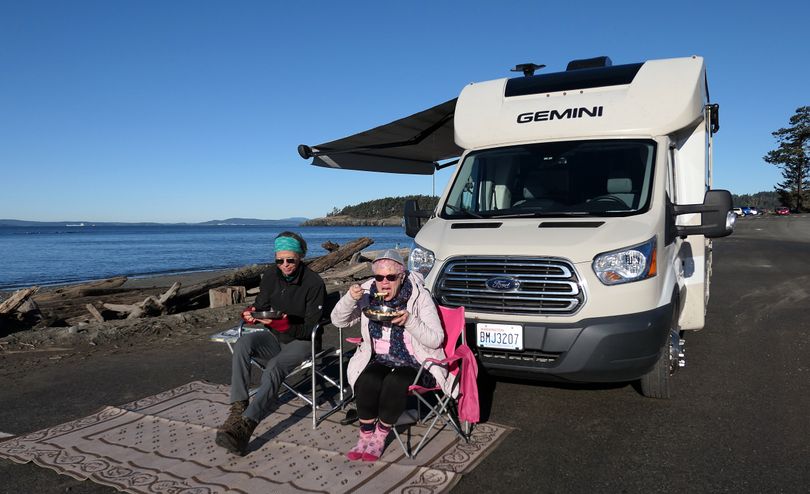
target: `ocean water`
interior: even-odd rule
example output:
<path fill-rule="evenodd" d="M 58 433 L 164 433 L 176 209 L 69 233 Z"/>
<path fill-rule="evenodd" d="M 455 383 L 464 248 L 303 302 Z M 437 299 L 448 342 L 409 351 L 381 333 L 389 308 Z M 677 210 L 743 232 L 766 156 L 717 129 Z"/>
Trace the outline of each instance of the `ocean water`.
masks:
<path fill-rule="evenodd" d="M 272 241 L 278 233 L 287 230 L 299 232 L 307 242 L 309 250 L 307 258 L 315 257 L 327 253 L 320 245 L 328 240 L 342 245 L 361 237 L 371 237 L 375 242 L 366 249 L 373 250 L 410 246 L 411 241 L 400 227 L 314 227 L 165 225 L 149 226 L 87 226 L 53 227 L 0 227 L 0 291 L 36 285 L 40 286 L 69 283 L 121 275 L 133 277 L 213 270 L 269 262 L 273 259 Z"/>

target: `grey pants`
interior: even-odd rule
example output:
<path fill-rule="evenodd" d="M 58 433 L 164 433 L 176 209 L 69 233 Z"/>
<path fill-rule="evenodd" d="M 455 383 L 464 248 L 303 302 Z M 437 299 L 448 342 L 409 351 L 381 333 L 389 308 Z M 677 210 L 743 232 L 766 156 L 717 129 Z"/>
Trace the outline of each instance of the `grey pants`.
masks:
<path fill-rule="evenodd" d="M 286 377 L 297 366 L 311 356 L 311 342 L 302 340 L 295 340 L 288 343 L 280 343 L 270 331 L 263 331 L 243 335 L 236 343 L 232 360 L 232 373 L 230 399 L 231 403 L 248 399 L 251 366 L 250 361 L 251 357 L 265 366 L 258 389 L 243 415 L 258 423 L 272 412 L 276 404 L 278 390 Z"/>

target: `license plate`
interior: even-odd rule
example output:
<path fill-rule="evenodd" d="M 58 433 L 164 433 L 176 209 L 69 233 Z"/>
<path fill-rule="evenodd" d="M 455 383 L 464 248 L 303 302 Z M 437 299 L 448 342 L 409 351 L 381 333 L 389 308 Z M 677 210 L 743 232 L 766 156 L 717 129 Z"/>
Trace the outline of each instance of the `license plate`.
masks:
<path fill-rule="evenodd" d="M 477 323 L 476 328 L 477 337 L 476 339 L 478 347 L 489 348 L 515 350 L 523 350 L 523 328 L 519 325 L 511 325 L 487 323 Z"/>

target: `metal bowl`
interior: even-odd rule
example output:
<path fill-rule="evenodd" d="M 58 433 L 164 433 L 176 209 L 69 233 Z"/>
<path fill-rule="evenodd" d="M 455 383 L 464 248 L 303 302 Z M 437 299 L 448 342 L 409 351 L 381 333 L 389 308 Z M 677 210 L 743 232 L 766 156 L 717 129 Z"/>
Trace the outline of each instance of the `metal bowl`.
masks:
<path fill-rule="evenodd" d="M 371 320 L 383 322 L 391 321 L 401 315 L 402 311 L 387 306 L 373 305 L 363 308 L 363 314 Z"/>
<path fill-rule="evenodd" d="M 262 311 L 252 311 L 251 314 L 253 318 L 260 319 L 279 319 L 283 317 L 283 313 L 281 311 L 273 309 Z"/>

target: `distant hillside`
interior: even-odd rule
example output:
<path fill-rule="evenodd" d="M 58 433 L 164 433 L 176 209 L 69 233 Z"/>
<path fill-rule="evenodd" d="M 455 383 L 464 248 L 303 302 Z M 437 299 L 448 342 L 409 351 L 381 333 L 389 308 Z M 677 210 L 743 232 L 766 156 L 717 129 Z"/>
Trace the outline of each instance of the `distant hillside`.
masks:
<path fill-rule="evenodd" d="M 136 226 L 173 225 L 258 225 L 277 226 L 281 227 L 288 226 L 292 227 L 299 226 L 308 219 L 304 217 L 293 217 L 281 219 L 273 220 L 268 220 L 248 218 L 230 218 L 222 220 L 214 220 L 198 223 L 167 223 L 145 222 L 111 222 L 71 221 L 46 222 L 6 219 L 0 219 L 0 226 L 19 226 L 23 227 L 36 226 L 48 226 L 52 227 L 65 226 Z"/>
<path fill-rule="evenodd" d="M 410 195 L 398 197 L 388 197 L 365 202 L 339 209 L 335 208 L 324 217 L 307 220 L 301 226 L 400 226 L 403 220 L 404 206 L 406 200 L 416 199 L 420 209 L 433 210 L 438 202 L 438 197 L 419 195 Z"/>
<path fill-rule="evenodd" d="M 197 224 L 204 225 L 252 225 L 295 226 L 300 225 L 308 219 L 304 217 L 293 217 L 275 220 L 267 220 L 247 218 L 231 218 L 220 220 L 213 220 Z"/>

